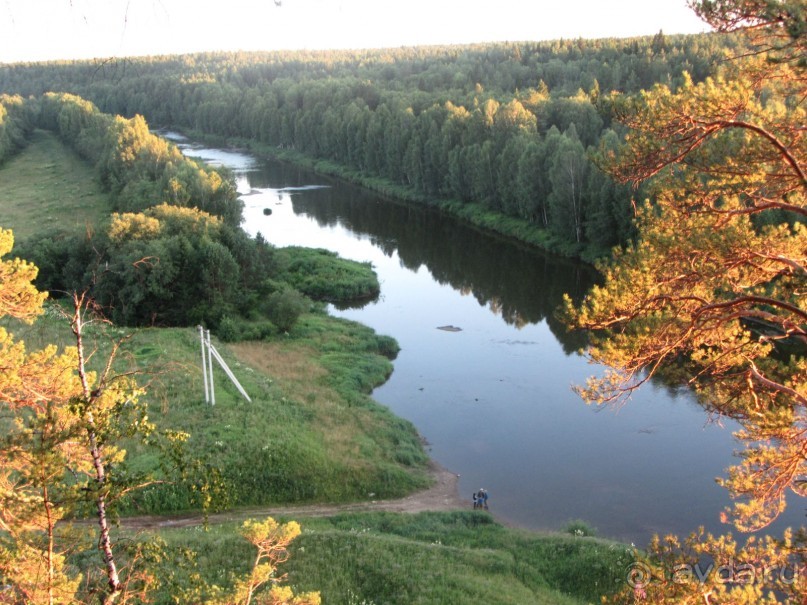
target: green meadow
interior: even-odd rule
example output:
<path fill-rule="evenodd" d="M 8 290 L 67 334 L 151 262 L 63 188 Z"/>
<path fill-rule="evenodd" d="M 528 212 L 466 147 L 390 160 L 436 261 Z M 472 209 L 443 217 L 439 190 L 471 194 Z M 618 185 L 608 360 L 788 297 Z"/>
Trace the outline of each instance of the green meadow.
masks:
<path fill-rule="evenodd" d="M 467 511 L 408 514 L 378 513 L 341 514 L 332 517 L 299 519 L 303 532 L 293 544 L 290 557 L 281 570 L 295 591 L 320 590 L 324 603 L 386 605 L 485 603 L 489 605 L 574 605 L 599 602 L 599 596 L 618 587 L 633 556 L 632 548 L 605 540 L 562 533 L 544 534 L 503 527 L 482 511 Z M 195 572 L 218 586 L 227 588 L 235 573 L 244 574 L 248 569 L 252 547 L 237 535 L 237 524 L 226 524 L 205 529 L 201 527 L 161 530 L 160 537 L 177 552 L 184 548 L 199 553 L 195 558 L 178 560 L 171 577 L 164 580 L 167 586 L 173 583 L 187 584 Z M 157 602 L 170 602 L 168 595 L 160 595 Z M 150 534 L 143 534 L 140 539 L 150 539 Z"/>

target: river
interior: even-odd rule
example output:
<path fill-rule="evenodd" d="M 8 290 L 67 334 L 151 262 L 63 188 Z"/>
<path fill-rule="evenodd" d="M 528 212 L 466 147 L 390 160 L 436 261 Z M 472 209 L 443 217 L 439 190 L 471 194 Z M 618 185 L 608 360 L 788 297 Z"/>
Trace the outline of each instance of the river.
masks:
<path fill-rule="evenodd" d="M 707 530 L 721 533 L 731 529 L 719 522 L 719 513 L 730 504 L 728 493 L 714 482 L 734 460 L 733 422 L 715 423 L 686 391 L 675 392 L 657 385 L 646 385 L 619 409 L 588 407 L 570 389 L 601 370 L 579 355 L 580 337 L 568 334 L 553 316 L 564 292 L 579 298 L 596 278 L 588 266 L 546 254 L 477 230 L 429 209 L 398 204 L 366 190 L 280 162 L 258 160 L 245 153 L 183 145 L 187 154 L 233 169 L 245 204 L 243 229 L 278 246 L 296 245 L 325 248 L 351 259 L 372 262 L 381 282 L 381 297 L 358 308 L 330 309 L 333 314 L 355 320 L 396 338 L 402 347 L 389 381 L 374 391 L 374 398 L 414 424 L 425 439 L 432 458 L 460 476 L 460 491 L 471 507 L 471 493 L 481 487 L 488 491 L 490 508 L 501 521 L 524 528 L 558 530 L 573 520 L 583 520 L 601 535 L 644 545 L 654 533 L 687 534 L 703 524 Z M 786 513 L 769 531 L 803 524 L 804 512 L 792 502 Z M 453 325 L 458 331 L 438 329 Z"/>

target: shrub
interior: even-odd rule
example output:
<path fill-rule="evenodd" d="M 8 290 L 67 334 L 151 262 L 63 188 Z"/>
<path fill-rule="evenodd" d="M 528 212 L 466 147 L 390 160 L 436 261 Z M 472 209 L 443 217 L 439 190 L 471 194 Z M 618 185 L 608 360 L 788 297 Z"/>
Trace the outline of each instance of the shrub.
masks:
<path fill-rule="evenodd" d="M 284 332 L 290 331 L 293 327 L 302 313 L 306 311 L 309 305 L 308 299 L 297 291 L 292 289 L 286 289 L 270 295 L 267 300 L 267 315 L 272 323 L 280 330 Z"/>
<path fill-rule="evenodd" d="M 241 339 L 241 332 L 240 327 L 236 321 L 229 316 L 225 316 L 221 320 L 216 331 L 217 336 L 224 342 L 236 342 Z"/>
<path fill-rule="evenodd" d="M 581 537 L 593 537 L 597 535 L 597 530 L 584 521 L 578 519 L 576 520 L 569 521 L 564 529 L 565 532 L 571 535 Z"/>
<path fill-rule="evenodd" d="M 261 322 L 250 322 L 238 317 L 224 316 L 219 323 L 216 329 L 216 334 L 222 341 L 230 343 L 234 342 L 245 341 L 263 340 L 271 335 L 275 332 L 275 325 L 265 321 Z"/>

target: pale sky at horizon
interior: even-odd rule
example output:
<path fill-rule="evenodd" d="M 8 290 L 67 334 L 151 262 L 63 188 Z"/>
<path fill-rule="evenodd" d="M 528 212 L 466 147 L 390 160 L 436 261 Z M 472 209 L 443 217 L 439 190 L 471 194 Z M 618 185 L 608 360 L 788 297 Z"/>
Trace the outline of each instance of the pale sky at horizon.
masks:
<path fill-rule="evenodd" d="M 563 38 L 593 38 L 650 35 L 662 30 L 667 34 L 705 32 L 709 29 L 687 6 L 686 0 L 493 0 L 407 0 L 396 2 L 365 0 L 283 0 L 279 7 L 274 0 L 229 0 L 225 3 L 200 0 L 0 0 L 0 62 L 169 54 L 201 51 L 354 48 L 369 48 L 502 41 L 544 40 Z"/>

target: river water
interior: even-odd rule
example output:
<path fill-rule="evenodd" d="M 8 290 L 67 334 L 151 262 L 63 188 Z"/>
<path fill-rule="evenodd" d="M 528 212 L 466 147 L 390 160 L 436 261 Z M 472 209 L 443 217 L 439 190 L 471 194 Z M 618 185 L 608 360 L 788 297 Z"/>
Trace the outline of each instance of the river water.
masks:
<path fill-rule="evenodd" d="M 349 259 L 372 262 L 381 282 L 381 297 L 359 308 L 331 309 L 333 314 L 361 322 L 397 339 L 402 347 L 389 382 L 375 390 L 373 398 L 412 422 L 427 441 L 430 457 L 460 476 L 460 491 L 471 507 L 471 492 L 484 487 L 488 492 L 490 509 L 504 522 L 532 529 L 562 529 L 570 520 L 583 520 L 604 536 L 644 545 L 654 533 L 687 534 L 701 525 L 716 533 L 732 529 L 720 523 L 718 514 L 730 503 L 727 492 L 714 482 L 734 460 L 733 423 L 716 424 L 686 391 L 674 392 L 657 385 L 647 385 L 620 409 L 587 407 L 570 389 L 601 370 L 576 353 L 582 343 L 579 336 L 567 334 L 553 315 L 564 292 L 579 298 L 597 277 L 588 266 L 545 254 L 480 231 L 427 209 L 395 203 L 363 189 L 279 162 L 258 160 L 244 153 L 191 146 L 186 153 L 233 169 L 245 204 L 243 229 L 278 246 L 297 245 L 330 249 Z M 796 501 L 769 531 L 803 524 L 803 504 Z M 438 329 L 452 325 L 459 331 Z"/>

